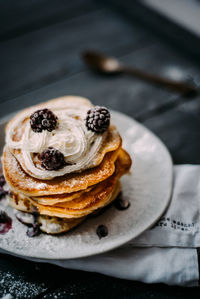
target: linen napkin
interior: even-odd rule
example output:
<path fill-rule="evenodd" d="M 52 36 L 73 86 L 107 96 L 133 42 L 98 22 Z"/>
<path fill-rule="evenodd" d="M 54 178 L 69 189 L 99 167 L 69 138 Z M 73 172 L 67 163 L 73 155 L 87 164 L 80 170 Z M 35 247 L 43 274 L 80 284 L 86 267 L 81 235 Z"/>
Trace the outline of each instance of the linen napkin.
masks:
<path fill-rule="evenodd" d="M 200 247 L 200 166 L 189 165 L 174 166 L 174 184 L 172 198 L 167 210 L 157 223 L 138 237 L 130 242 L 115 250 L 99 255 L 84 258 L 68 260 L 46 260 L 27 258 L 29 260 L 54 264 L 66 268 L 96 272 L 124 279 L 135 280 L 147 283 L 163 283 L 171 285 L 194 286 L 198 286 L 199 276 L 199 272 L 197 248 Z"/>

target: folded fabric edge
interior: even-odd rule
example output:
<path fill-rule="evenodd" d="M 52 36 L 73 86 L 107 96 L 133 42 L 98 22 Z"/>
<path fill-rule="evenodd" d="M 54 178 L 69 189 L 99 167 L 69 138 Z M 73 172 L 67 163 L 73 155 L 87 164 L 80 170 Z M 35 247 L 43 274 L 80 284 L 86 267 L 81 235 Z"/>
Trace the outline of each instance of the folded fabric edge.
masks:
<path fill-rule="evenodd" d="M 24 257 L 16 254 L 12 254 L 11 255 L 31 261 L 35 262 L 50 263 L 65 268 L 98 273 L 122 279 L 132 280 L 150 284 L 151 283 L 163 283 L 169 285 L 174 285 L 192 287 L 199 285 L 199 278 L 198 257 L 196 249 L 180 248 L 159 248 L 155 247 L 147 248 L 132 248 L 128 247 L 126 248 L 121 248 L 99 255 L 84 258 L 68 260 L 48 260 L 34 258 Z M 0 249 L 0 253 L 10 254 L 9 252 Z"/>

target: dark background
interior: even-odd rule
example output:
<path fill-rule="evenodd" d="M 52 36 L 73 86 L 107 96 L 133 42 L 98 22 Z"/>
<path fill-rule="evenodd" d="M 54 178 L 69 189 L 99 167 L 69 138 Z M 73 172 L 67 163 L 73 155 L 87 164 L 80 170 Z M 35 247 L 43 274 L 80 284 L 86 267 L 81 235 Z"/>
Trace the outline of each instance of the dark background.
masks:
<path fill-rule="evenodd" d="M 101 75 L 92 73 L 84 64 L 81 59 L 82 51 L 88 49 L 96 49 L 119 58 L 125 63 L 164 76 L 185 79 L 199 86 L 200 80 L 199 57 L 200 50 L 198 38 L 188 32 L 140 5 L 137 1 L 126 1 L 114 0 L 110 1 L 80 0 L 69 1 L 59 0 L 22 0 L 18 1 L 10 0 L 4 1 L 0 0 L 0 117 L 35 103 L 66 94 L 73 94 L 88 97 L 96 104 L 103 105 L 127 114 L 140 121 L 159 136 L 169 149 L 175 164 L 200 164 L 199 150 L 200 146 L 200 97 L 187 98 L 128 76 L 105 77 Z M 33 263 L 5 255 L 0 255 L 0 296 L 7 293 L 12 294 L 14 298 L 199 298 L 196 288 L 171 287 L 163 285 L 146 285 L 142 283 L 111 278 L 99 274 L 68 270 L 45 264 Z"/>

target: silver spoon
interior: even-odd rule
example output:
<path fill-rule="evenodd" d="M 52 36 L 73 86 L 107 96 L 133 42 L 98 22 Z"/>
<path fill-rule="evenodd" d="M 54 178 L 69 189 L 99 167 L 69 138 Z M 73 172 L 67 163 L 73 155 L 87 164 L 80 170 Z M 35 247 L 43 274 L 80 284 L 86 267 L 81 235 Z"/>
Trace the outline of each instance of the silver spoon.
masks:
<path fill-rule="evenodd" d="M 124 73 L 125 74 L 129 74 L 146 81 L 172 90 L 187 96 L 193 96 L 198 94 L 198 90 L 197 87 L 189 83 L 182 81 L 178 81 L 166 78 L 161 77 L 136 68 L 126 66 L 120 63 L 116 58 L 110 57 L 105 56 L 100 53 L 93 51 L 85 51 L 83 54 L 83 59 L 88 66 L 97 71 L 102 73 L 111 75 Z"/>

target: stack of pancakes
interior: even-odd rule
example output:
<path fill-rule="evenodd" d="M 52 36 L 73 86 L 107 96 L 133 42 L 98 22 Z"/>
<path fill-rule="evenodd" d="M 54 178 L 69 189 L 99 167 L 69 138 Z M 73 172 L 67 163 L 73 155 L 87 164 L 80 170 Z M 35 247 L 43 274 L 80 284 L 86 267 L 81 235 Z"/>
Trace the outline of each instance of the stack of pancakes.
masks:
<path fill-rule="evenodd" d="M 45 179 L 36 178 L 27 167 L 20 149 L 13 148 L 6 144 L 4 148 L 2 161 L 4 174 L 6 181 L 10 188 L 10 205 L 15 209 L 27 213 L 38 213 L 37 220 L 40 226 L 40 230 L 50 234 L 56 234 L 68 231 L 79 224 L 89 215 L 103 208 L 112 202 L 117 196 L 120 190 L 120 177 L 129 171 L 131 165 L 131 161 L 130 157 L 126 151 L 122 149 L 122 141 L 120 136 L 115 127 L 111 124 L 107 130 L 106 137 L 95 159 L 95 163 L 90 168 L 56 177 Z M 53 108 L 55 104 L 61 105 L 62 102 L 87 101 L 84 99 L 73 97 L 62 97 L 30 108 L 23 111 L 23 115 L 30 115 L 31 111 L 44 108 Z M 23 137 L 25 124 L 30 120 L 27 116 L 20 122 L 20 125 L 13 132 L 13 140 L 20 141 Z M 6 134 L 13 121 L 11 119 L 6 128 Z M 15 117 L 14 120 L 21 117 L 22 113 L 18 113 Z"/>

